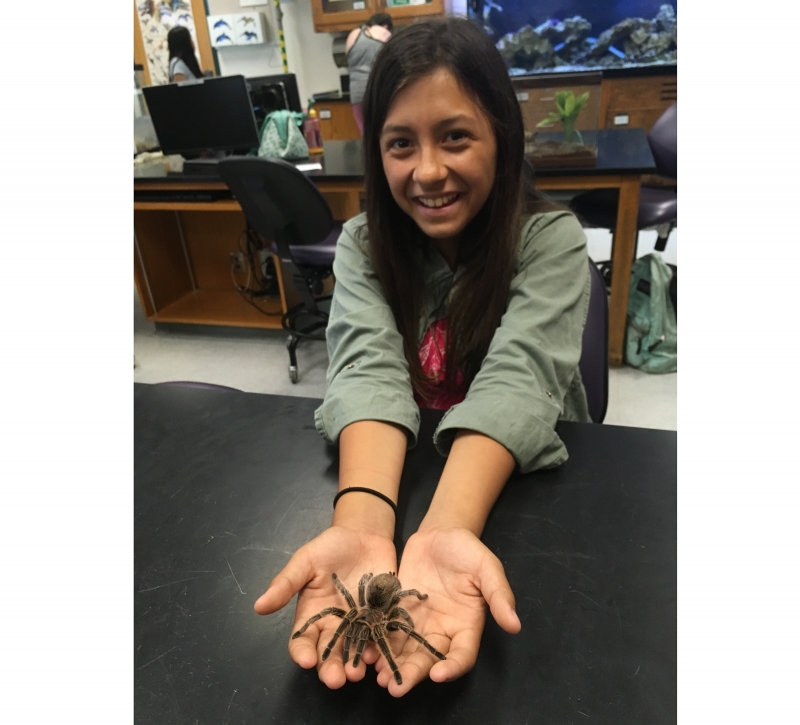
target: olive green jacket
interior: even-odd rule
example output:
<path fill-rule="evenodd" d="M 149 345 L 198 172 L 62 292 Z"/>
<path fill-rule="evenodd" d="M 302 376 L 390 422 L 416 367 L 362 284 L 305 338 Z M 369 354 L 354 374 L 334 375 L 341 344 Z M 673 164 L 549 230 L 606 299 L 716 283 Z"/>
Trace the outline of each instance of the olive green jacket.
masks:
<path fill-rule="evenodd" d="M 524 226 L 505 313 L 480 369 L 471 384 L 465 400 L 446 411 L 434 435 L 435 446 L 443 456 L 448 453 L 457 429 L 477 430 L 500 443 L 511 452 L 522 472 L 557 466 L 567 459 L 567 450 L 553 429 L 558 418 L 590 422 L 586 397 L 578 367 L 583 329 L 587 315 L 590 285 L 585 235 L 574 215 L 559 211 L 532 216 Z M 329 361 L 326 398 L 315 414 L 316 427 L 329 443 L 336 444 L 342 429 L 359 420 L 378 420 L 401 425 L 408 431 L 410 447 L 416 443 L 420 418 L 414 399 L 401 337 L 368 253 L 366 218 L 363 214 L 347 222 L 338 241 L 334 270 L 336 281 L 327 334 Z M 420 255 L 421 269 L 429 295 L 419 327 L 419 344 L 427 327 L 446 313 L 448 296 L 462 269 L 452 272 L 442 256 L 431 247 L 431 253 Z"/>

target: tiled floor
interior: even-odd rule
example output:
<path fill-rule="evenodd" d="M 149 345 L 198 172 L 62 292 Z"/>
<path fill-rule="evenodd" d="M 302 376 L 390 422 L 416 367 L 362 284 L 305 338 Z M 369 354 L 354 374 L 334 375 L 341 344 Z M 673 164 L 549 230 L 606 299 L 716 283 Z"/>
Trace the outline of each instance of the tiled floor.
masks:
<path fill-rule="evenodd" d="M 288 378 L 288 354 L 285 348 L 286 336 L 284 332 L 188 326 L 176 326 L 158 330 L 146 320 L 136 299 L 134 316 L 135 356 L 134 382 L 152 383 L 174 380 L 194 380 L 231 386 L 245 391 L 320 398 L 324 396 L 327 357 L 324 342 L 304 342 L 298 348 L 299 383 L 293 385 Z M 677 430 L 677 374 L 650 375 L 629 367 L 611 370 L 609 378 L 609 403 L 606 424 Z M 610 234 L 602 230 L 587 230 L 590 255 L 598 261 L 610 257 Z M 639 255 L 652 251 L 656 232 L 642 232 L 639 243 Z M 677 263 L 677 231 L 674 231 L 663 257 L 668 262 Z"/>

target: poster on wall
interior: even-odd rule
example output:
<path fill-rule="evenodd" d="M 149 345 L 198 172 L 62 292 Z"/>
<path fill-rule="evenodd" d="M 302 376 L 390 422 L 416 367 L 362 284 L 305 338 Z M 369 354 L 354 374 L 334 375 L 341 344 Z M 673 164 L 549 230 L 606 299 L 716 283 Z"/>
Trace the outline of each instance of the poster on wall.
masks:
<path fill-rule="evenodd" d="M 169 30 L 178 25 L 186 27 L 190 33 L 196 49 L 198 44 L 192 10 L 189 0 L 134 0 L 146 54 L 151 82 L 154 86 L 169 83 L 169 53 L 167 43 L 167 34 Z"/>

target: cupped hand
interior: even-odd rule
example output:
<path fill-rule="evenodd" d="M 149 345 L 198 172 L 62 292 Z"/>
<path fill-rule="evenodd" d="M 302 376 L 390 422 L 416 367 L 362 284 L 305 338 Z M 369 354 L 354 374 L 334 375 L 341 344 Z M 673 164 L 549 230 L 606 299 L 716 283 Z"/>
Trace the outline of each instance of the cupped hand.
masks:
<path fill-rule="evenodd" d="M 267 591 L 255 602 L 254 609 L 260 615 L 270 614 L 286 606 L 294 595 L 299 592 L 292 634 L 296 633 L 310 618 L 329 607 L 335 607 L 346 612 L 351 608 L 336 587 L 332 576 L 335 572 L 358 605 L 358 581 L 364 573 L 396 572 L 396 551 L 392 540 L 384 536 L 336 525 L 328 529 L 296 551 L 282 571 L 273 579 Z M 374 663 L 378 657 L 377 650 L 372 642 L 365 649 L 358 667 L 352 666 L 353 656 L 344 666 L 342 655 L 344 637 L 340 637 L 326 661 L 322 660 L 323 652 L 343 619 L 331 614 L 310 625 L 302 635 L 289 641 L 289 655 L 300 666 L 307 669 L 316 666 L 321 680 L 332 689 L 342 687 L 347 680 L 358 681 L 366 675 L 365 665 Z"/>
<path fill-rule="evenodd" d="M 514 608 L 515 600 L 500 560 L 470 531 L 462 528 L 440 529 L 433 528 L 417 532 L 409 540 L 404 550 L 398 575 L 404 589 L 416 589 L 429 596 L 422 602 L 411 596 L 401 602 L 413 619 L 415 630 L 446 656 L 446 660 L 439 660 L 422 645 L 400 632 L 391 635 L 391 646 L 402 678 L 402 684 L 397 684 L 385 659 L 381 657 L 376 663 L 379 685 L 388 688 L 391 695 L 400 697 L 429 675 L 436 682 L 452 681 L 468 672 L 475 665 L 485 620 L 486 604 L 500 627 L 512 634 L 520 631 L 521 625 Z"/>

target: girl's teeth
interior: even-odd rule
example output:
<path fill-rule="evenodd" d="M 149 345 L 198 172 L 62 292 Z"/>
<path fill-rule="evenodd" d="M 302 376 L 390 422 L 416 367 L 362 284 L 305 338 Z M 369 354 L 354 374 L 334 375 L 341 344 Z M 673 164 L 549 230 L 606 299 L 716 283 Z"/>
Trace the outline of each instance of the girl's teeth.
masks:
<path fill-rule="evenodd" d="M 433 200 L 429 199 L 422 198 L 420 199 L 424 206 L 431 208 L 438 208 L 453 201 L 456 195 L 452 195 L 450 196 Z"/>

